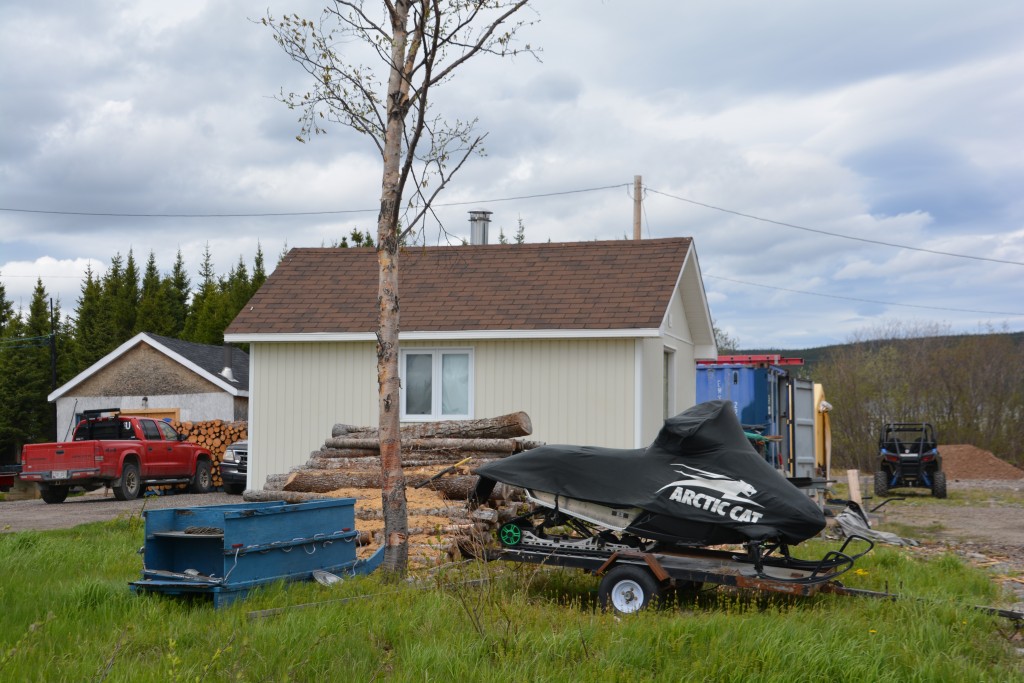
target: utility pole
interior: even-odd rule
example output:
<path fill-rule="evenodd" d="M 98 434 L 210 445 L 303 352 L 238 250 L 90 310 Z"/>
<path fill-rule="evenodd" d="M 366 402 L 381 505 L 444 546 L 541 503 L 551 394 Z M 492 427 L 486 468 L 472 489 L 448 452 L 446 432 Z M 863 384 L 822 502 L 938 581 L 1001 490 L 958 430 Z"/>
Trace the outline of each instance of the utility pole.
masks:
<path fill-rule="evenodd" d="M 634 202 L 633 221 L 633 240 L 641 240 L 641 203 L 642 181 L 642 175 L 634 175 L 634 187 L 633 198 Z"/>

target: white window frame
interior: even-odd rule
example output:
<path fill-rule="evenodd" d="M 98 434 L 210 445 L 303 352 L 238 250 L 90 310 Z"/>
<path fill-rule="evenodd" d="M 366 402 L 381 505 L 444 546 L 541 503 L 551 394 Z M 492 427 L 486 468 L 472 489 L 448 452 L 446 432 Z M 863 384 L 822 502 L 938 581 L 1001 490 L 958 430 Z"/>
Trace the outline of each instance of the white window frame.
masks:
<path fill-rule="evenodd" d="M 430 355 L 432 359 L 431 387 L 432 391 L 431 405 L 432 411 L 430 415 L 408 415 L 406 408 L 407 397 L 405 382 L 401 382 L 400 399 L 400 420 L 406 422 L 421 422 L 442 420 L 473 419 L 474 401 L 475 371 L 474 352 L 471 347 L 412 347 L 400 349 L 400 376 L 405 377 L 406 359 L 408 355 Z M 446 415 L 441 414 L 442 396 L 442 359 L 444 354 L 459 354 L 468 356 L 468 414 Z"/>

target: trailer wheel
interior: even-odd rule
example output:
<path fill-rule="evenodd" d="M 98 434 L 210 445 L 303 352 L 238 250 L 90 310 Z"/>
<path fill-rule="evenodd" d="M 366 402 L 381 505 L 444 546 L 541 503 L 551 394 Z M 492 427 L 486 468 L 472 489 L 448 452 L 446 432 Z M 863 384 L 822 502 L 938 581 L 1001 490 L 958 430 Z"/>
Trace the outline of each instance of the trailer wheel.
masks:
<path fill-rule="evenodd" d="M 943 499 L 947 497 L 947 485 L 945 472 L 937 471 L 933 473 L 932 493 L 933 497 Z"/>
<path fill-rule="evenodd" d="M 876 471 L 874 474 L 874 492 L 876 496 L 887 496 L 889 487 L 888 485 L 889 481 L 888 473 L 884 471 Z"/>
<path fill-rule="evenodd" d="M 507 523 L 500 528 L 499 533 L 499 539 L 503 546 L 514 546 L 520 543 L 522 539 L 522 530 L 516 523 Z"/>
<path fill-rule="evenodd" d="M 141 478 L 138 466 L 132 462 L 125 462 L 122 469 L 121 484 L 112 487 L 113 492 L 116 499 L 122 501 L 133 500 L 139 496 L 142 488 Z"/>
<path fill-rule="evenodd" d="M 47 486 L 40 489 L 41 498 L 48 504 L 59 504 L 64 502 L 68 496 L 70 486 Z"/>
<path fill-rule="evenodd" d="M 598 592 L 599 602 L 603 610 L 613 609 L 620 614 L 631 614 L 644 609 L 656 599 L 659 593 L 659 587 L 653 576 L 647 569 L 631 565 L 619 565 L 612 568 L 602 579 Z"/>

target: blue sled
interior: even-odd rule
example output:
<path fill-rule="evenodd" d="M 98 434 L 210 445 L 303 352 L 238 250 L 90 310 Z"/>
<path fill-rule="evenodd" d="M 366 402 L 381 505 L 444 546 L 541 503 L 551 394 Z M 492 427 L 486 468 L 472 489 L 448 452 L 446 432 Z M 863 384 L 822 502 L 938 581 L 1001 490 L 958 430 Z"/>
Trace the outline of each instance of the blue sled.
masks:
<path fill-rule="evenodd" d="M 256 587 L 274 582 L 309 580 L 317 569 L 342 576 L 369 574 L 382 563 L 384 547 L 379 548 L 370 558 L 356 559 L 355 499 L 345 498 L 290 504 L 280 501 L 155 510 L 147 511 L 142 579 L 129 584 L 134 592 L 152 591 L 173 595 L 210 595 L 216 608 L 230 603 Z"/>

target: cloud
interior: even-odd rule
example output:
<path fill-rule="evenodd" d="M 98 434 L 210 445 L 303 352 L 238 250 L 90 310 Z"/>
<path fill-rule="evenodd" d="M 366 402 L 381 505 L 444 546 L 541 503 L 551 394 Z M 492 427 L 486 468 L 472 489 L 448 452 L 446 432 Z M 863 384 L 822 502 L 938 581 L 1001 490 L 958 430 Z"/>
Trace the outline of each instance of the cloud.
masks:
<path fill-rule="evenodd" d="M 644 237 L 693 236 L 704 273 L 756 285 L 709 278 L 705 285 L 716 321 L 745 344 L 765 346 L 835 341 L 885 315 L 910 320 L 946 320 L 957 329 L 975 329 L 983 314 L 919 310 L 783 291 L 974 310 L 1018 312 L 1020 266 L 985 263 L 836 238 L 695 205 L 679 197 L 764 218 L 867 239 L 1024 262 L 1023 130 L 1017 121 L 1024 106 L 1024 6 L 1008 0 L 837 4 L 798 0 L 701 3 L 561 0 L 535 5 L 542 22 L 526 30 L 530 43 L 544 47 L 541 58 L 476 59 L 438 92 L 434 110 L 452 118 L 479 119 L 487 156 L 472 159 L 442 195 L 427 227 L 427 243 L 468 236 L 467 210 L 485 207 L 508 236 L 522 219 L 528 241 L 618 239 L 632 233 L 632 177 L 644 176 Z M 273 98 L 277 92 L 307 88 L 306 75 L 256 22 L 265 9 L 240 0 L 154 4 L 83 1 L 0 6 L 0 61 L 20 66 L 0 73 L 0 172 L 0 207 L 109 213 L 270 213 L 370 209 L 366 214 L 200 219 L 0 213 L 0 276 L 8 291 L 28 292 L 52 260 L 71 276 L 44 280 L 68 306 L 77 296 L 81 261 L 104 267 L 114 253 L 132 250 L 141 263 L 151 250 L 166 273 L 179 249 L 194 274 L 208 244 L 220 274 L 261 246 L 271 265 L 284 246 L 319 246 L 376 223 L 381 160 L 369 140 L 338 126 L 300 145 L 298 115 Z M 317 16 L 320 0 L 292 0 L 268 9 Z M 1024 330 L 1024 316 L 1001 318 Z M 338 44 L 360 60 L 358 44 Z"/>

